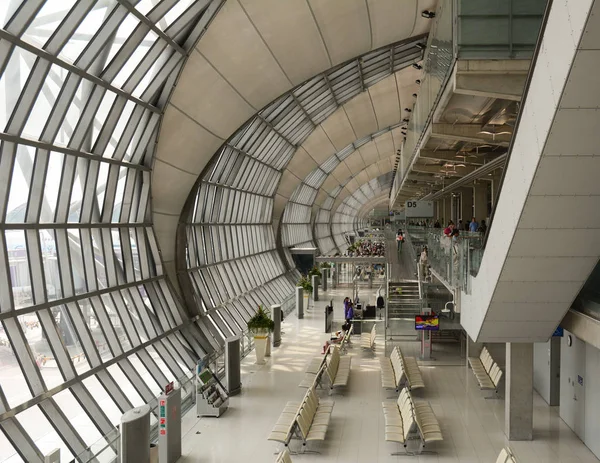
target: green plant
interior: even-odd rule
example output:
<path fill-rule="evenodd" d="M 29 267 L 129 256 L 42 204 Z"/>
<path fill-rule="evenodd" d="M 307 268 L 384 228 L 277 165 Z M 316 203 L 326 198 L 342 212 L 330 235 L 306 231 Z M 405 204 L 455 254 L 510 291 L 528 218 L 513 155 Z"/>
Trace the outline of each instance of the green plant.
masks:
<path fill-rule="evenodd" d="M 274 321 L 270 317 L 270 312 L 266 309 L 259 305 L 257 312 L 248 320 L 247 325 L 249 331 L 255 333 L 266 332 L 264 331 L 272 332 L 274 329 Z"/>
<path fill-rule="evenodd" d="M 331 268 L 331 264 L 328 262 L 322 262 L 321 264 L 321 268 Z"/>
<path fill-rule="evenodd" d="M 303 276 L 302 276 L 296 285 L 302 287 L 304 291 L 308 292 L 309 296 L 311 294 L 313 289 L 312 285 L 310 281 L 307 277 Z"/>
<path fill-rule="evenodd" d="M 319 277 L 319 279 L 322 275 L 323 274 L 321 272 L 317 266 L 313 266 L 313 268 L 309 271 L 308 276 L 311 277 L 315 275 Z"/>

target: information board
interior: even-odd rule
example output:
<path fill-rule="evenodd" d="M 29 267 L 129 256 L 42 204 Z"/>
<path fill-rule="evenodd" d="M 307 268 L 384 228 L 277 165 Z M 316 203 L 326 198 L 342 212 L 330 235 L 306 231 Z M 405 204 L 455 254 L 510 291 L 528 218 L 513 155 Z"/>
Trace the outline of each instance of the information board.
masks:
<path fill-rule="evenodd" d="M 434 214 L 433 207 L 433 201 L 409 200 L 405 202 L 405 212 L 406 218 L 433 218 Z"/>

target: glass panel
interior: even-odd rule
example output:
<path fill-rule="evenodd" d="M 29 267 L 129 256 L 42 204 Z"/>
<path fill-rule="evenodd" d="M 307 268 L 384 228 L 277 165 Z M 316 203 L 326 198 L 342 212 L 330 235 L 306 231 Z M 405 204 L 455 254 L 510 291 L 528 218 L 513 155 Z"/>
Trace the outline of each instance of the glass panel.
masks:
<path fill-rule="evenodd" d="M 98 429 L 93 423 L 70 390 L 66 389 L 56 394 L 53 397 L 56 403 L 71 424 L 77 431 L 77 432 L 88 446 L 91 445 L 103 437 Z"/>
<path fill-rule="evenodd" d="M 63 343 L 66 347 L 72 362 L 78 374 L 81 374 L 91 369 L 85 354 L 78 334 L 75 329 L 71 319 L 68 313 L 66 306 L 60 305 L 61 306 L 56 306 L 51 309 L 54 320 Z"/>
<path fill-rule="evenodd" d="M 61 457 L 61 461 L 69 461 L 74 458 L 68 448 L 54 429 L 49 422 L 46 417 L 36 405 L 16 415 L 16 418 L 38 447 L 43 454 L 46 454 L 57 448 L 60 448 Z"/>
<path fill-rule="evenodd" d="M 113 425 L 119 425 L 122 413 L 105 389 L 95 376 L 91 376 L 83 380 L 83 383 L 93 397 L 96 402 L 107 416 Z"/>
<path fill-rule="evenodd" d="M 6 223 L 20 223 L 24 222 L 29 193 L 30 186 L 35 158 L 35 153 L 33 149 L 22 145 L 18 145 L 15 160 L 11 182 L 6 219 Z"/>
<path fill-rule="evenodd" d="M 130 381 L 118 365 L 112 365 L 108 367 L 108 371 L 119 386 L 119 387 L 135 408 L 144 404 L 145 402 L 133 386 Z"/>
<path fill-rule="evenodd" d="M 52 351 L 36 314 L 27 314 L 18 317 L 19 323 L 31 350 L 32 354 L 44 380 L 47 389 L 51 389 L 63 383 L 64 379 L 59 368 L 56 360 Z"/>
<path fill-rule="evenodd" d="M 33 303 L 31 283 L 30 278 L 29 263 L 25 238 L 25 232 L 21 230 L 6 230 L 5 235 L 7 246 L 9 269 L 14 303 L 14 307 L 17 309 L 29 306 Z"/>
<path fill-rule="evenodd" d="M 88 299 L 85 299 L 78 302 L 78 304 L 83 315 L 85 321 L 88 326 L 97 349 L 103 361 L 110 360 L 113 356 L 104 334 L 103 328 L 100 324 L 92 305 Z"/>

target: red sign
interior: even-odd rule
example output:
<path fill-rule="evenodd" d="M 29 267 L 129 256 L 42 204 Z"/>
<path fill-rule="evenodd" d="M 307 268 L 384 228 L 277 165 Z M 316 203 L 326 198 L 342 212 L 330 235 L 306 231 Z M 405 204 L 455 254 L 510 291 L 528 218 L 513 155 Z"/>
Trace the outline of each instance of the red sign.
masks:
<path fill-rule="evenodd" d="M 174 382 L 171 382 L 165 386 L 165 394 L 167 394 L 167 395 L 174 390 Z"/>
<path fill-rule="evenodd" d="M 160 418 L 160 423 L 161 425 L 165 425 L 166 421 L 166 418 Z"/>
<path fill-rule="evenodd" d="M 160 406 L 164 406 L 163 407 L 166 405 L 166 401 L 164 400 L 160 400 Z"/>
<path fill-rule="evenodd" d="M 160 431 L 160 435 L 166 435 L 166 429 L 161 429 Z"/>

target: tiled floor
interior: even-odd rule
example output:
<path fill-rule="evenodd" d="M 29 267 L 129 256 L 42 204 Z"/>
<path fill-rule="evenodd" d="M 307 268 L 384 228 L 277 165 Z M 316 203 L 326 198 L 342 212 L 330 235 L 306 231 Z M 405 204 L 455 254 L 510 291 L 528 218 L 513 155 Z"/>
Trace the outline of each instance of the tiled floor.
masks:
<path fill-rule="evenodd" d="M 449 357 L 461 355 L 458 346 L 446 346 L 450 351 L 438 365 L 433 361 L 422 367 L 426 388 L 414 394 L 430 402 L 441 425 L 445 440 L 435 448 L 439 454 L 414 457 L 389 455 L 400 450 L 400 446 L 384 440 L 384 425 L 381 403 L 389 394 L 381 389 L 378 355 L 383 355 L 383 337 L 379 336 L 375 355 L 364 352 L 356 345 L 347 354 L 353 356 L 349 388 L 334 393 L 335 405 L 325 443 L 313 443 L 308 448 L 322 452 L 317 455 L 304 454 L 292 457 L 294 461 L 312 461 L 350 463 L 391 462 L 494 462 L 501 448 L 508 444 L 503 433 L 504 419 L 504 400 L 485 400 L 486 393 L 478 389 L 472 373 L 463 366 L 447 366 Z M 278 450 L 277 444 L 266 439 L 287 400 L 300 400 L 306 390 L 298 387 L 306 365 L 313 356 L 318 355 L 327 336 L 323 331 L 322 303 L 317 303 L 317 310 L 311 309 L 301 321 L 291 314 L 282 325 L 285 333 L 281 347 L 273 349 L 273 355 L 266 365 L 256 366 L 252 355 L 243 361 L 243 393 L 230 399 L 230 408 L 222 417 L 197 419 L 193 410 L 183 420 L 183 462 L 243 462 L 258 463 L 274 461 L 274 452 Z M 521 463 L 554 462 L 599 462 L 559 417 L 557 408 L 548 407 L 536 394 L 534 416 L 534 440 L 530 442 L 511 442 L 510 446 Z M 330 293 L 327 298 L 334 297 L 337 318 L 341 319 L 341 289 Z M 417 349 L 418 343 L 404 343 L 403 350 Z M 292 448 L 297 448 L 298 443 L 292 440 Z"/>

